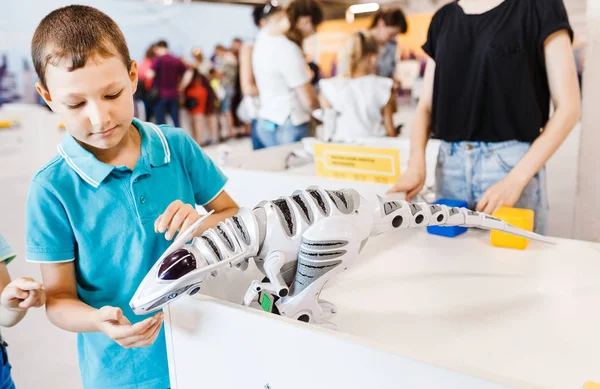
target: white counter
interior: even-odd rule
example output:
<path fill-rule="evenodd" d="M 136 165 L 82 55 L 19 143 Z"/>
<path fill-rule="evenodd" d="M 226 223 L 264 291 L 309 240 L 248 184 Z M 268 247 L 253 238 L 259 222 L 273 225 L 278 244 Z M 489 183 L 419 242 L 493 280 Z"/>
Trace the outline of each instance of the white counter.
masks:
<path fill-rule="evenodd" d="M 551 389 L 580 388 L 588 381 L 600 381 L 600 269 L 600 244 L 559 239 L 556 246 L 532 242 L 525 251 L 495 248 L 489 244 L 489 233 L 474 230 L 452 239 L 429 235 L 423 230 L 403 230 L 374 238 L 369 241 L 356 264 L 327 285 L 320 296 L 338 305 L 338 315 L 332 320 L 338 327 L 337 333 L 205 297 L 200 301 L 188 298 L 177 301 L 167 311 L 167 328 L 174 389 L 196 388 L 201 383 L 212 388 L 286 388 L 439 388 L 542 388 Z M 253 204 L 255 199 L 271 198 L 314 183 L 330 187 L 351 186 L 366 194 L 383 190 L 385 186 L 347 182 L 339 186 L 337 181 L 244 172 L 226 171 L 232 180 L 227 190 L 236 198 Z M 252 273 L 228 273 L 227 282 L 214 279 L 204 288 L 210 293 L 239 303 Z M 245 178 L 258 184 L 251 187 L 244 183 Z"/>

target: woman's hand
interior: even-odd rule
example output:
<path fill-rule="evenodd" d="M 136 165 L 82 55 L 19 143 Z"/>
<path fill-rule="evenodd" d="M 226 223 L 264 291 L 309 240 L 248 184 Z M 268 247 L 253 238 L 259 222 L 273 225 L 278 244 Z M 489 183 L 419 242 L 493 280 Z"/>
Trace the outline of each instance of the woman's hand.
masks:
<path fill-rule="evenodd" d="M 426 173 L 425 161 L 412 163 L 407 170 L 407 171 L 400 176 L 396 183 L 387 193 L 388 194 L 399 192 L 406 192 L 406 201 L 411 201 L 422 189 L 425 183 Z"/>
<path fill-rule="evenodd" d="M 485 213 L 491 215 L 501 207 L 513 207 L 519 199 L 524 189 L 524 186 L 509 176 L 507 176 L 489 188 L 484 194 L 478 202 L 476 207 L 476 211 Z"/>

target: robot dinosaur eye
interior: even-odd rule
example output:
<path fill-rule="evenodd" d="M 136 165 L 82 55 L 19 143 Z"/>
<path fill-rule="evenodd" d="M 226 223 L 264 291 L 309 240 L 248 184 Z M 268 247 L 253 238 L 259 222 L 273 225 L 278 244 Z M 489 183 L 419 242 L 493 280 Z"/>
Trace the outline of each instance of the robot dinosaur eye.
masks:
<path fill-rule="evenodd" d="M 175 280 L 196 269 L 196 261 L 193 255 L 187 249 L 180 249 L 175 251 L 166 257 L 161 265 L 158 273 L 158 277 L 163 280 Z"/>

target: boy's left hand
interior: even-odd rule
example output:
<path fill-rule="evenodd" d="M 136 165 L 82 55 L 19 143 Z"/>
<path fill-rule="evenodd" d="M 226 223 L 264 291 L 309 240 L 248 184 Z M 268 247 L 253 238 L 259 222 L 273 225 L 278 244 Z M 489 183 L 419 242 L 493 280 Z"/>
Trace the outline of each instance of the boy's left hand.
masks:
<path fill-rule="evenodd" d="M 176 200 L 167 207 L 163 214 L 159 216 L 155 222 L 155 232 L 160 233 L 165 233 L 165 238 L 170 241 L 178 231 L 184 231 L 188 228 L 201 217 L 193 206 L 189 204 L 184 204 L 181 200 Z"/>
<path fill-rule="evenodd" d="M 21 277 L 9 283 L 4 289 L 0 297 L 0 304 L 10 310 L 17 311 L 25 311 L 33 307 L 40 307 L 44 305 L 46 301 L 46 295 L 42 285 L 30 278 L 26 277 Z"/>

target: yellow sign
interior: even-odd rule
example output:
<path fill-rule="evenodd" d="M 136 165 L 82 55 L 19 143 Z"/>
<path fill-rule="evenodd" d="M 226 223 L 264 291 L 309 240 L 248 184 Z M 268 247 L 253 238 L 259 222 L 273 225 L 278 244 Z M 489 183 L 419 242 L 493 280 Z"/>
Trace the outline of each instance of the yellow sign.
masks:
<path fill-rule="evenodd" d="M 600 384 L 596 383 L 590 381 L 585 384 L 584 389 L 600 389 Z"/>
<path fill-rule="evenodd" d="M 358 146 L 351 146 L 334 144 L 316 143 L 314 147 L 314 152 L 317 171 L 317 176 L 322 177 L 391 184 L 395 183 L 400 174 L 400 158 L 398 149 L 386 148 L 373 148 Z"/>
<path fill-rule="evenodd" d="M 9 128 L 13 127 L 14 123 L 13 121 L 9 120 L 0 120 L 0 129 L 5 128 Z"/>

